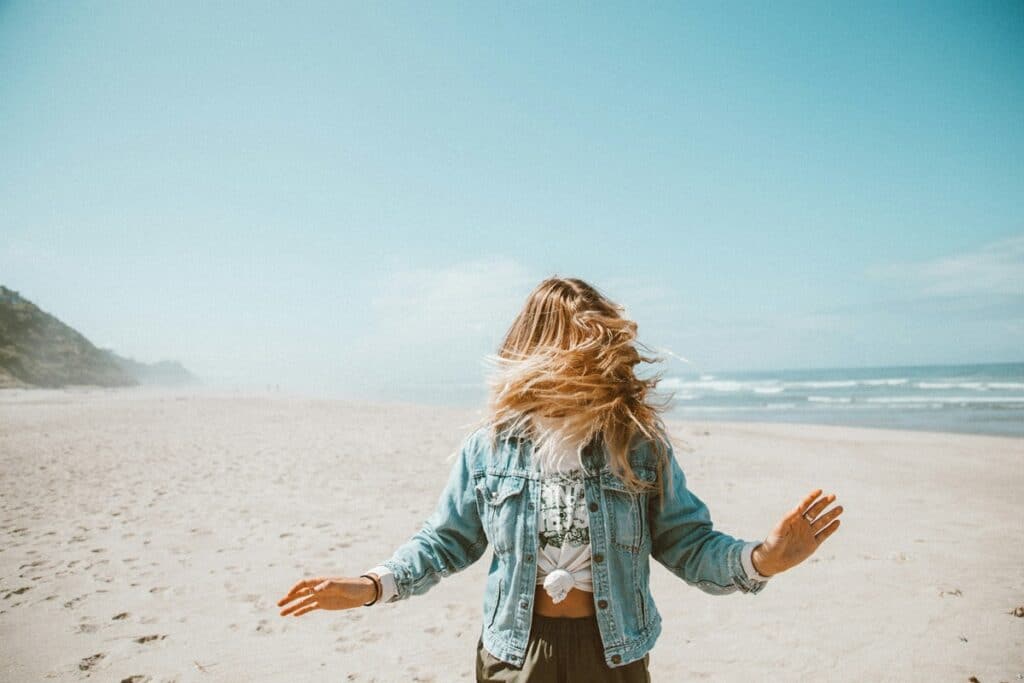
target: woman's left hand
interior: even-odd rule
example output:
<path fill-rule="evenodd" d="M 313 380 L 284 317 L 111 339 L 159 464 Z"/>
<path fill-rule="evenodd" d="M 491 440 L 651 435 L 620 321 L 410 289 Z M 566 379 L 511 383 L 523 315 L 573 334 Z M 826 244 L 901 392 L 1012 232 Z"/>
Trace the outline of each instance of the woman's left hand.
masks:
<path fill-rule="evenodd" d="M 768 576 L 779 573 L 799 564 L 816 551 L 820 544 L 838 529 L 840 522 L 838 518 L 843 510 L 842 506 L 838 506 L 821 515 L 823 509 L 835 500 L 835 494 L 830 494 L 820 499 L 821 489 L 817 489 L 809 494 L 803 501 L 785 515 L 759 546 L 755 548 L 751 558 L 756 570 L 763 575 Z"/>

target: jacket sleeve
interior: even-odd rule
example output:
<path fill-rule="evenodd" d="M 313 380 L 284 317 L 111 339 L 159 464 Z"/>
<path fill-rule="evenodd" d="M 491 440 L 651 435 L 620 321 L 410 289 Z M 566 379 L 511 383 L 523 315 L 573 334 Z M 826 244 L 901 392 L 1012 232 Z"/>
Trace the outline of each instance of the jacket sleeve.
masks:
<path fill-rule="evenodd" d="M 381 576 L 383 591 L 380 602 L 393 602 L 425 593 L 443 578 L 466 568 L 481 557 L 488 543 L 478 511 L 470 465 L 475 449 L 475 440 L 471 438 L 465 441 L 451 470 L 445 487 L 432 513 L 417 532 L 406 542 L 397 548 L 390 558 L 371 570 Z"/>
<path fill-rule="evenodd" d="M 750 559 L 753 549 L 761 542 L 738 539 L 714 529 L 707 506 L 687 488 L 685 476 L 670 445 L 666 440 L 668 447 L 668 465 L 671 470 L 671 483 L 665 477 L 662 492 L 664 504 L 655 496 L 650 497 L 648 515 L 652 540 L 652 556 L 678 577 L 710 594 L 725 594 L 734 592 L 757 593 L 767 585 L 768 578 L 757 573 Z"/>

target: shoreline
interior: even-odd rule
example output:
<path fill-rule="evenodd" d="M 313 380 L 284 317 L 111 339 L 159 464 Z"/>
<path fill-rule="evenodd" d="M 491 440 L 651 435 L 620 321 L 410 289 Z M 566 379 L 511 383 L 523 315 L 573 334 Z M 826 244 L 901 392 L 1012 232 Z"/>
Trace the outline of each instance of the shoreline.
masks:
<path fill-rule="evenodd" d="M 130 399 L 147 398 L 192 398 L 244 400 L 250 399 L 271 400 L 291 400 L 367 406 L 430 409 L 455 413 L 471 413 L 482 414 L 483 404 L 472 406 L 424 402 L 412 400 L 396 400 L 366 399 L 322 395 L 311 392 L 290 392 L 279 390 L 236 389 L 210 386 L 156 386 L 110 387 L 80 385 L 61 388 L 31 387 L 18 387 L 0 388 L 0 404 L 21 402 L 25 398 L 57 398 L 98 396 Z M 747 425 L 770 430 L 772 426 L 844 429 L 891 432 L 910 432 L 916 434 L 942 436 L 972 436 L 1019 441 L 1024 440 L 1024 431 L 1020 434 L 1011 434 L 951 429 L 936 429 L 868 424 L 852 422 L 766 420 L 753 419 L 745 420 L 732 417 L 701 419 L 683 416 L 671 410 L 663 414 L 665 422 L 680 425 L 718 425 L 737 429 Z"/>

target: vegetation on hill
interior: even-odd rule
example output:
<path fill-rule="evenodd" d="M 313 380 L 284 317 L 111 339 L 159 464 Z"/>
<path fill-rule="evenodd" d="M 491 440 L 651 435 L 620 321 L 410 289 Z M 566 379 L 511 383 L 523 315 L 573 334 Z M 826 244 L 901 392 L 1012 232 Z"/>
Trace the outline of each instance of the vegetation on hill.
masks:
<path fill-rule="evenodd" d="M 71 385 L 91 385 L 111 387 L 145 384 L 183 383 L 196 380 L 178 363 L 166 362 L 149 365 L 123 358 L 108 350 L 97 348 L 86 337 L 38 307 L 15 291 L 0 285 L 0 388 L 21 387 L 61 387 Z"/>

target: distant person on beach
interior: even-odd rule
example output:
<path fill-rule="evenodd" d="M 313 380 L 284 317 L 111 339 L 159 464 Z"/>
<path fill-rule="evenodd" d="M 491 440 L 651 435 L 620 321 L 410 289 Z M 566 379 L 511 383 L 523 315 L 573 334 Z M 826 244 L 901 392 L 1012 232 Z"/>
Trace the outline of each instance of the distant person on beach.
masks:
<path fill-rule="evenodd" d="M 554 682 L 649 681 L 649 654 L 661 631 L 662 621 L 649 589 L 651 557 L 687 583 L 713 595 L 761 592 L 771 577 L 803 562 L 840 526 L 841 505 L 825 510 L 837 497 L 816 488 L 787 512 L 762 541 L 744 541 L 714 529 L 707 506 L 689 489 L 661 416 L 668 402 L 655 405 L 648 396 L 660 378 L 639 379 L 633 366 L 659 359 L 639 354 L 636 323 L 624 317 L 624 309 L 580 279 L 551 277 L 534 288 L 491 361 L 495 366 L 486 415 L 463 442 L 436 508 L 419 531 L 383 562 L 358 577 L 301 579 L 278 603 L 284 616 L 391 603 L 425 593 L 443 578 L 470 566 L 491 546 L 493 554 L 484 592 L 476 660 L 476 681 Z"/>

